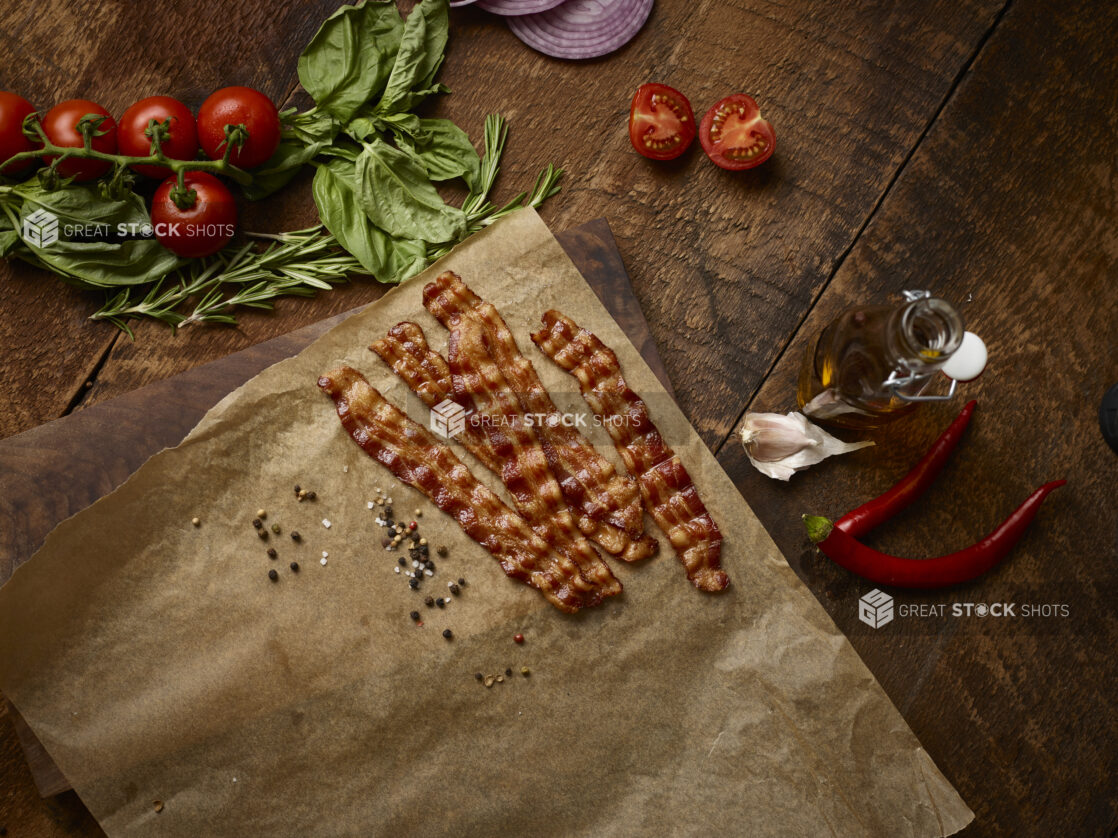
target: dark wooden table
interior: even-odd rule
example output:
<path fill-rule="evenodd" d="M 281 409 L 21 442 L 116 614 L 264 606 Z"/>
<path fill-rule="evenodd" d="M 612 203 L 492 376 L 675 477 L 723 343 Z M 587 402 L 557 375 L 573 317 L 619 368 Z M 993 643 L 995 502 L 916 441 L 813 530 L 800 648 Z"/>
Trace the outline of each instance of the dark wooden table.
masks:
<path fill-rule="evenodd" d="M 545 58 L 523 47 L 497 19 L 476 10 L 457 10 L 442 79 L 455 92 L 431 107 L 480 137 L 484 114 L 499 109 L 513 125 L 499 191 L 513 193 L 549 160 L 566 168 L 565 189 L 543 212 L 555 230 L 607 215 L 682 406 L 802 578 L 844 630 L 935 760 L 977 814 L 966 835 L 1114 836 L 1118 830 L 1118 616 L 1118 526 L 1113 504 L 1118 458 L 1102 441 L 1096 418 L 1100 398 L 1118 377 L 1118 5 L 1080 0 L 931 0 L 902 4 L 743 0 L 659 0 L 645 29 L 629 47 L 602 60 L 570 64 Z M 913 286 L 954 300 L 991 347 L 990 369 L 964 392 L 981 403 L 968 437 L 926 500 L 871 537 L 875 546 L 914 556 L 954 549 L 985 533 L 1036 485 L 1059 476 L 1068 479 L 1005 567 L 950 592 L 897 596 L 898 605 L 1007 602 L 1068 605 L 1067 618 L 904 617 L 876 631 L 857 622 L 857 599 L 870 588 L 808 549 L 798 520 L 803 511 L 834 515 L 884 489 L 912 463 L 953 414 L 953 406 L 932 406 L 874 435 L 878 445 L 778 484 L 751 470 L 734 435 L 745 411 L 792 409 L 796 372 L 806 341 L 849 303 L 884 301 Z M 145 94 L 170 93 L 196 107 L 210 90 L 232 83 L 256 86 L 280 102 L 299 101 L 294 59 L 337 0 L 255 4 L 44 0 L 31 4 L 3 3 L 1 89 L 18 91 L 41 108 L 70 97 L 94 98 L 116 114 Z M 239 329 L 198 329 L 175 335 L 161 325 L 139 325 L 135 342 L 86 318 L 102 302 L 21 265 L 0 266 L 0 437 L 5 437 L 374 299 L 383 289 L 361 280 L 312 300 L 283 301 L 274 313 L 244 315 Z M 733 90 L 754 94 L 778 133 L 778 152 L 766 166 L 740 175 L 717 170 L 696 150 L 672 164 L 652 164 L 631 151 L 624 126 L 631 92 L 650 79 L 684 90 L 698 111 Z M 101 834 L 73 793 L 39 799 L 8 721 L 0 721 L 0 829 L 19 837 Z M 255 229 L 293 229 L 316 220 L 305 178 L 246 215 Z"/>

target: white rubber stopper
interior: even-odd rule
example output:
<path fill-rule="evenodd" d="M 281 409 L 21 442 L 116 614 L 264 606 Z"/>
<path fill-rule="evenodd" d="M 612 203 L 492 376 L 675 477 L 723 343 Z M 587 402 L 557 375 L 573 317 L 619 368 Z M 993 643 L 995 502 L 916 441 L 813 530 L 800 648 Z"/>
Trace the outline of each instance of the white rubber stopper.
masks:
<path fill-rule="evenodd" d="M 984 341 L 974 333 L 966 331 L 959 347 L 942 367 L 942 372 L 950 378 L 960 382 L 967 382 L 975 379 L 984 371 L 988 358 L 988 354 Z"/>

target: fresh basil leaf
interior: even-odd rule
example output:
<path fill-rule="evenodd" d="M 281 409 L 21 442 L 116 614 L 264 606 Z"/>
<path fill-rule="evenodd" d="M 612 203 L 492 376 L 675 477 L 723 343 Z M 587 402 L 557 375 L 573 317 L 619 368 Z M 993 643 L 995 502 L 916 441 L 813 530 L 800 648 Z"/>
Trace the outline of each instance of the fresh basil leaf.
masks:
<path fill-rule="evenodd" d="M 285 139 L 289 133 L 292 138 L 299 140 L 305 145 L 319 144 L 326 145 L 333 141 L 340 129 L 341 125 L 333 116 L 325 112 L 312 110 L 312 111 L 296 114 L 286 127 Z"/>
<path fill-rule="evenodd" d="M 417 143 L 424 143 L 428 141 L 428 136 L 422 125 L 420 118 L 410 113 L 394 113 L 378 117 L 379 122 L 386 126 L 399 139 L 402 135 Z"/>
<path fill-rule="evenodd" d="M 6 257 L 11 253 L 14 248 L 20 241 L 19 235 L 12 229 L 0 230 L 0 257 Z"/>
<path fill-rule="evenodd" d="M 412 11 L 405 22 L 401 42 L 383 95 L 377 108 L 378 112 L 385 114 L 410 111 L 424 98 L 433 93 L 446 91 L 445 87 L 434 84 L 434 78 L 443 60 L 449 31 L 448 6 L 446 0 L 422 0 Z"/>
<path fill-rule="evenodd" d="M 399 282 L 426 268 L 426 245 L 423 241 L 394 237 L 373 225 L 362 210 L 357 199 L 353 165 L 345 160 L 335 159 L 318 166 L 312 189 L 321 219 L 327 228 L 356 259 L 381 282 Z"/>
<path fill-rule="evenodd" d="M 475 187 L 480 172 L 480 158 L 465 132 L 451 121 L 444 119 L 417 119 L 419 130 L 415 136 L 393 129 L 399 147 L 411 153 L 425 169 L 430 179 L 434 181 L 447 180 L 461 176 L 472 191 Z"/>
<path fill-rule="evenodd" d="M 323 148 L 323 143 L 304 145 L 294 140 L 285 139 L 281 142 L 273 156 L 258 169 L 252 172 L 253 182 L 242 189 L 246 198 L 251 201 L 257 201 L 274 193 L 289 183 L 305 164 L 309 163 Z"/>
<path fill-rule="evenodd" d="M 465 235 L 466 219 L 462 211 L 445 203 L 422 167 L 412 156 L 378 139 L 364 145 L 364 150 L 355 163 L 356 191 L 360 206 L 374 223 L 392 235 L 405 238 L 419 238 L 432 243 L 456 241 Z"/>
<path fill-rule="evenodd" d="M 24 200 L 20 215 L 21 224 L 32 213 L 43 210 L 56 218 L 59 239 L 45 246 L 41 240 L 22 239 L 31 252 L 51 268 L 89 284 L 103 287 L 133 285 L 157 280 L 181 265 L 182 261 L 153 238 L 127 240 L 120 242 L 88 242 L 67 240 L 66 227 L 95 225 L 99 232 L 118 233 L 122 227 L 129 232 L 138 232 L 151 222 L 142 198 L 132 193 L 121 200 L 105 200 L 94 187 L 75 185 L 52 191 L 45 190 L 36 181 L 29 181 L 14 189 Z"/>
<path fill-rule="evenodd" d="M 298 77 L 305 90 L 311 95 L 319 109 L 335 116 L 342 122 L 348 121 L 360 105 L 381 95 L 390 76 L 401 42 L 405 26 L 397 10 L 395 0 L 367 0 L 355 6 L 344 6 L 327 19 L 299 58 Z"/>
<path fill-rule="evenodd" d="M 380 130 L 382 130 L 383 122 L 378 118 L 370 116 L 355 116 L 345 127 L 345 132 L 355 139 L 360 140 L 365 140 L 377 135 Z"/>

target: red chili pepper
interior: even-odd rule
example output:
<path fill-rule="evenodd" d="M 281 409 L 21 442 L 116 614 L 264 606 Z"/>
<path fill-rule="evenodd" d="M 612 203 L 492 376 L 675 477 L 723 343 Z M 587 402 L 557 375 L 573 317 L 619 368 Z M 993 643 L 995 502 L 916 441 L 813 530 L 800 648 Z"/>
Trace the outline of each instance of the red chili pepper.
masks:
<path fill-rule="evenodd" d="M 892 517 L 920 497 L 937 477 L 961 438 L 970 420 L 977 402 L 973 400 L 967 403 L 955 419 L 929 449 L 922 459 L 899 481 L 885 493 L 849 512 L 834 522 L 834 526 L 854 538 L 860 537 Z"/>
<path fill-rule="evenodd" d="M 841 566 L 877 584 L 896 587 L 929 589 L 948 586 L 972 580 L 996 566 L 1012 549 L 1036 515 L 1041 504 L 1050 492 L 1065 484 L 1066 480 L 1057 480 L 1046 484 L 1036 490 L 1007 519 L 985 538 L 971 546 L 951 554 L 922 560 L 895 557 L 866 546 L 824 518 L 817 516 L 802 516 L 809 536 L 822 552 Z"/>

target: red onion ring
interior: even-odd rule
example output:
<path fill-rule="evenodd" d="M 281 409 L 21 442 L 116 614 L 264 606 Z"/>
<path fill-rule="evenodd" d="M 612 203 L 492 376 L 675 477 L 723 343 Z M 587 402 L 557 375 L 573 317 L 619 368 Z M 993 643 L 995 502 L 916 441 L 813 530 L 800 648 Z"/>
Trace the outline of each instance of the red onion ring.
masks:
<path fill-rule="evenodd" d="M 567 1 L 568 0 L 471 0 L 477 3 L 479 8 L 492 13 L 505 16 L 516 16 L 539 13 L 550 10 Z"/>
<path fill-rule="evenodd" d="M 508 17 L 508 25 L 515 35 L 534 50 L 559 58 L 581 59 L 601 56 L 620 48 L 639 32 L 651 12 L 653 0 L 567 0 L 562 4 L 546 12 Z"/>

